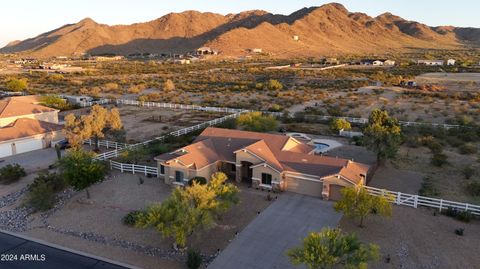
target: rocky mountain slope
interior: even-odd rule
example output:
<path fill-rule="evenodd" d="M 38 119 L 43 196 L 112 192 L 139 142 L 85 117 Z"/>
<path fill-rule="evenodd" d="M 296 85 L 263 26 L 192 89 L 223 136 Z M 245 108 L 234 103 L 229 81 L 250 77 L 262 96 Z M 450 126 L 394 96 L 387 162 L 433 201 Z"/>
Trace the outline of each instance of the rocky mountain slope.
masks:
<path fill-rule="evenodd" d="M 111 53 L 123 55 L 134 53 L 182 53 L 191 51 L 202 46 L 208 46 L 220 51 L 222 56 L 236 56 L 245 54 L 248 48 L 260 48 L 276 57 L 309 56 L 344 54 L 355 54 L 399 52 L 417 48 L 437 48 L 451 49 L 480 44 L 480 28 L 431 27 L 418 22 L 408 21 L 389 13 L 374 18 L 362 13 L 351 13 L 342 5 L 333 3 L 319 7 L 305 8 L 289 15 L 277 15 L 258 10 L 226 15 L 188 11 L 181 13 L 171 13 L 153 21 L 128 25 L 119 25 L 111 26 L 97 23 L 91 19 L 87 18 L 75 24 L 70 24 L 27 40 L 12 42 L 0 50 L 1 53 L 22 53 L 39 57 L 77 55 L 82 53 L 97 54 Z M 299 41 L 294 40 L 292 36 L 299 36 Z"/>

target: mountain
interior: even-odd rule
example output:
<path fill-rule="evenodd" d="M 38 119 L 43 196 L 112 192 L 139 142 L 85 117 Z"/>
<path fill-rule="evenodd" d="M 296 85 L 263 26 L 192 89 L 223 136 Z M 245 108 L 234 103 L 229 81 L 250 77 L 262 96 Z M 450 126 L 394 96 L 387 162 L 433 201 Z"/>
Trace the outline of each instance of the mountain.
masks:
<path fill-rule="evenodd" d="M 309 56 L 344 54 L 361 54 L 399 52 L 417 48 L 454 49 L 480 44 L 480 28 L 458 28 L 450 26 L 432 27 L 418 22 L 408 21 L 390 13 L 386 13 L 376 17 L 371 17 L 362 13 L 350 13 L 342 4 L 333 3 L 318 7 L 304 8 L 287 16 L 273 14 L 260 10 L 247 11 L 242 13 L 225 15 L 187 11 L 180 13 L 171 13 L 152 21 L 127 25 L 119 25 L 111 26 L 99 23 L 87 18 L 75 24 L 69 24 L 54 30 L 23 41 L 15 41 L 0 49 L 0 53 L 21 53 L 39 57 L 76 55 L 81 53 L 98 54 L 111 53 L 123 55 L 134 53 L 185 53 L 206 45 L 220 51 L 222 56 L 236 56 L 244 54 L 248 48 L 260 48 L 276 57 Z M 294 40 L 293 36 L 299 36 L 299 41 Z"/>

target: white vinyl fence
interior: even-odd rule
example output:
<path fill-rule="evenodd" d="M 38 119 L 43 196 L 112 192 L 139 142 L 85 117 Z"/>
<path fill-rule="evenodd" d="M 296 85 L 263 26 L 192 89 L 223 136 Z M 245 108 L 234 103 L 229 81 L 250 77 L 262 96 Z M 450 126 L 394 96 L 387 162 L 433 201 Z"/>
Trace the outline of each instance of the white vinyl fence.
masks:
<path fill-rule="evenodd" d="M 190 133 L 194 131 L 203 129 L 207 127 L 216 125 L 221 123 L 227 120 L 237 118 L 242 112 L 232 114 L 224 117 L 208 121 L 197 125 L 174 131 L 164 136 L 159 137 L 149 140 L 134 144 L 131 144 L 123 148 L 119 148 L 111 151 L 99 154 L 94 158 L 97 160 L 107 160 L 113 158 L 118 157 L 121 152 L 127 149 L 135 148 L 141 146 L 147 145 L 152 142 L 158 140 L 160 141 L 164 139 L 168 136 L 172 136 L 176 137 L 184 135 Z"/>
<path fill-rule="evenodd" d="M 410 206 L 409 207 L 417 208 L 421 206 L 438 209 L 440 211 L 445 210 L 451 208 L 460 211 L 467 211 L 475 215 L 480 216 L 480 206 L 467 203 L 463 203 L 441 199 L 428 197 L 385 190 L 368 186 L 365 186 L 366 190 L 372 195 L 377 196 L 386 195 L 390 195 L 394 198 L 391 202 L 398 205 Z"/>
<path fill-rule="evenodd" d="M 125 148 L 129 146 L 129 144 L 106 140 L 98 140 L 98 146 L 102 146 L 107 148 L 108 149 L 112 148 L 115 149 L 120 149 Z M 95 143 L 94 139 L 88 139 L 84 141 L 84 144 L 87 144 L 91 146 L 96 144 Z"/>
<path fill-rule="evenodd" d="M 110 168 L 119 170 L 123 173 L 142 174 L 146 175 L 144 176 L 151 175 L 157 177 L 158 175 L 158 168 L 156 167 L 146 166 L 142 165 L 128 164 L 117 162 L 110 160 Z"/>

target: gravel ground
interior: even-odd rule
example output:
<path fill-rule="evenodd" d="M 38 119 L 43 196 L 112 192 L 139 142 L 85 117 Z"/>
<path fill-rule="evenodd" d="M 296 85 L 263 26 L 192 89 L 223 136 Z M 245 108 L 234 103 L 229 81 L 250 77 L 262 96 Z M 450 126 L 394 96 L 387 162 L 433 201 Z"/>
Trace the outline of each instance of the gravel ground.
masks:
<path fill-rule="evenodd" d="M 394 206 L 393 216 L 389 218 L 374 217 L 368 218 L 365 223 L 366 228 L 358 228 L 357 223 L 344 217 L 340 222 L 340 226 L 344 231 L 356 233 L 362 241 L 377 244 L 381 247 L 382 259 L 368 267 L 374 269 L 403 268 L 444 269 L 462 268 L 477 268 L 480 263 L 480 255 L 478 255 L 478 245 L 480 241 L 480 223 L 476 221 L 469 223 L 464 223 L 442 215 L 433 216 L 433 211 L 422 208 L 417 209 L 399 206 Z M 458 236 L 453 232 L 458 228 L 465 228 L 465 236 Z M 385 259 L 388 255 L 391 259 L 390 263 L 386 263 Z"/>

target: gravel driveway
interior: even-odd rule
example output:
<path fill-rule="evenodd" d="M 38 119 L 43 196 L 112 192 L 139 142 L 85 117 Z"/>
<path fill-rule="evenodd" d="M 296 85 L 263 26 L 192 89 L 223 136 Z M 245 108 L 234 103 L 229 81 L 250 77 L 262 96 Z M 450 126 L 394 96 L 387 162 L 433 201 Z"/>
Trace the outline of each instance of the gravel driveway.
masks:
<path fill-rule="evenodd" d="M 278 199 L 247 226 L 210 265 L 208 269 L 235 269 L 248 268 L 252 269 L 287 268 L 293 268 L 285 254 L 287 250 L 300 244 L 303 238 L 311 232 L 319 231 L 324 227 L 332 227 L 337 225 L 342 215 L 334 211 L 332 202 L 323 201 L 317 198 L 309 197 L 291 193 L 284 193 Z"/>

